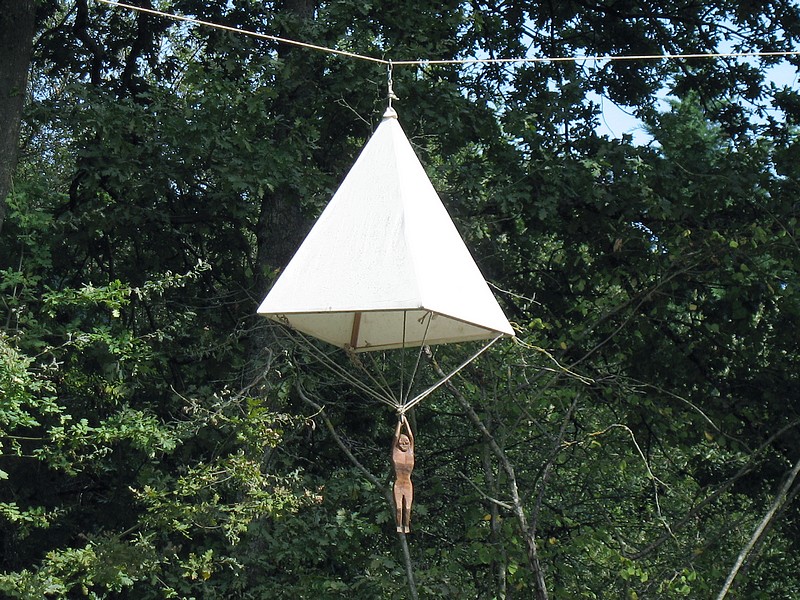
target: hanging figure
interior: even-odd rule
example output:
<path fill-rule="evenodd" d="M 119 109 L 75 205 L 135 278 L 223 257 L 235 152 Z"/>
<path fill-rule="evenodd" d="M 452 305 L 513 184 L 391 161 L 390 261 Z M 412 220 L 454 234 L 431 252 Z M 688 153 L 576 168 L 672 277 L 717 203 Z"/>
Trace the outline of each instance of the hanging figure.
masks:
<path fill-rule="evenodd" d="M 396 428 L 392 449 L 392 456 L 396 477 L 393 490 L 396 509 L 396 518 L 397 532 L 409 533 L 411 509 L 413 498 L 413 487 L 410 476 L 414 466 L 414 440 L 412 431 L 405 415 L 401 415 Z M 401 432 L 404 427 L 406 433 Z"/>

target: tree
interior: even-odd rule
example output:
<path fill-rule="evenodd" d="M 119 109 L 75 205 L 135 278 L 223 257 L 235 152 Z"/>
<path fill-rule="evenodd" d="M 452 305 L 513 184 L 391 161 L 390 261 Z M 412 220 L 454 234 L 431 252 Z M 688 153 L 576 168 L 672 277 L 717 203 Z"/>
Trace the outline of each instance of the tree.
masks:
<path fill-rule="evenodd" d="M 385 107 L 387 67 L 79 0 L 41 4 L 21 145 L 0 246 L 0 439 L 2 590 L 8 596 L 181 597 L 406 597 L 408 566 L 423 597 L 706 597 L 720 592 L 728 579 L 743 597 L 797 596 L 796 533 L 797 340 L 797 93 L 763 83 L 775 58 L 617 62 L 394 66 L 401 121 L 464 236 L 519 331 L 519 341 L 496 348 L 412 414 L 417 454 L 414 527 L 408 560 L 396 541 L 385 495 L 393 415 L 380 411 L 322 368 L 311 352 L 253 316 L 254 308 L 356 156 Z M 679 53 L 739 49 L 778 50 L 796 47 L 800 19 L 793 3 L 687 5 L 620 3 L 525 5 L 486 3 L 207 3 L 183 0 L 169 9 L 213 22 L 388 58 L 602 54 Z M 645 146 L 597 134 L 598 106 L 598 93 L 640 115 L 655 142 Z M 424 364 L 422 383 L 466 350 L 440 346 Z M 654 101 L 663 89 L 672 95 L 666 109 Z"/>
<path fill-rule="evenodd" d="M 28 69 L 30 62 L 35 20 L 35 4 L 33 0 L 23 0 L 18 2 L 6 1 L 0 5 L 0 52 L 5 57 L 0 67 L 0 145 L 0 233 L 6 212 L 5 199 L 11 188 L 12 173 L 16 163 L 21 119 L 26 90 Z"/>

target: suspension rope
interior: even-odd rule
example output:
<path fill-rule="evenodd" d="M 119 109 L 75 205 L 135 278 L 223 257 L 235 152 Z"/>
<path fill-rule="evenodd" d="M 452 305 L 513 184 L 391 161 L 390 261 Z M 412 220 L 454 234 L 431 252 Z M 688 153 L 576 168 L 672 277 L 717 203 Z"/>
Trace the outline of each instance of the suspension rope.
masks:
<path fill-rule="evenodd" d="M 403 415 L 409 410 L 439 388 L 475 360 L 503 336 L 502 333 L 491 340 L 469 358 L 443 378 L 442 378 L 435 384 L 426 389 L 411 400 L 405 403 L 397 409 L 399 415 Z"/>
<path fill-rule="evenodd" d="M 699 53 L 618 55 L 590 55 L 543 57 L 491 58 L 390 60 L 271 35 L 176 14 L 110 0 L 95 0 L 100 3 L 137 12 L 248 36 L 282 43 L 322 52 L 384 65 L 389 68 L 390 99 L 395 98 L 391 89 L 391 67 L 396 66 L 461 65 L 545 63 L 629 61 L 680 60 L 691 59 L 788 57 L 800 56 L 800 50 L 770 51 L 720 52 Z"/>
<path fill-rule="evenodd" d="M 399 397 L 396 397 L 392 389 L 392 385 L 387 380 L 384 372 L 383 365 L 379 364 L 375 352 L 366 352 L 366 353 L 355 355 L 355 353 L 351 356 L 355 357 L 355 364 L 371 381 L 376 382 L 376 377 L 372 375 L 372 371 L 376 372 L 380 378 L 380 386 L 383 393 L 392 398 L 394 407 L 398 406 L 401 402 Z M 362 363 L 364 356 L 369 356 L 371 362 L 372 370 L 366 368 Z"/>
<path fill-rule="evenodd" d="M 422 318 L 424 320 L 426 315 L 428 319 L 423 335 L 417 355 L 414 367 L 409 380 L 408 388 L 401 397 L 401 404 L 407 404 L 418 369 L 426 342 L 433 315 L 429 310 Z"/>
<path fill-rule="evenodd" d="M 587 55 L 548 57 L 487 58 L 445 59 L 423 60 L 393 60 L 393 66 L 454 65 L 532 63 L 591 62 L 654 60 L 700 59 L 717 58 L 785 57 L 800 56 L 800 50 L 795 51 L 757 51 L 718 53 L 700 53 L 637 55 Z"/>
<path fill-rule="evenodd" d="M 371 381 L 378 391 L 363 382 L 353 375 L 322 351 L 300 331 L 283 326 L 289 338 L 295 337 L 303 343 L 307 350 L 332 372 L 340 376 L 346 382 L 378 401 L 396 410 L 400 407 L 400 404 L 391 392 L 391 390 L 387 390 L 365 369 L 361 369 Z M 288 335 L 289 332 L 295 335 Z"/>
<path fill-rule="evenodd" d="M 261 39 L 278 42 L 332 54 L 388 65 L 389 61 L 360 54 L 294 40 L 277 36 L 229 26 L 185 16 L 128 4 L 111 0 L 95 0 L 99 2 L 108 5 L 160 17 L 239 34 Z"/>
<path fill-rule="evenodd" d="M 400 354 L 400 378 L 399 401 L 400 404 L 404 403 L 405 399 L 404 387 L 405 365 L 406 334 L 407 320 L 407 311 L 404 309 L 403 314 L 402 343 Z M 389 68 L 389 90 L 391 93 L 391 65 Z M 390 92 L 389 101 L 389 107 L 391 107 L 391 94 Z M 409 383 L 410 388 L 411 383 Z"/>

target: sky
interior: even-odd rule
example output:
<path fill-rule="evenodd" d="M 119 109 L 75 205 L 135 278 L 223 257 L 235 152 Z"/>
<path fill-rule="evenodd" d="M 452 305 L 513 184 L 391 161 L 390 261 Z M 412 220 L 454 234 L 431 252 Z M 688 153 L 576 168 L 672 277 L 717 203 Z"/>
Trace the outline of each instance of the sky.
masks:
<path fill-rule="evenodd" d="M 629 134 L 633 136 L 634 143 L 642 145 L 649 143 L 652 139 L 647 133 L 641 121 L 637 119 L 628 108 L 619 106 L 607 98 L 596 95 L 590 98 L 600 106 L 602 113 L 597 131 L 602 135 L 607 135 L 611 138 L 619 139 L 624 134 Z M 800 76 L 798 72 L 798 68 L 784 61 L 784 62 L 769 69 L 766 81 L 767 86 L 771 81 L 780 87 L 786 86 L 797 89 L 800 84 Z M 659 97 L 659 104 L 662 109 L 667 109 L 669 98 L 665 91 L 664 95 Z"/>

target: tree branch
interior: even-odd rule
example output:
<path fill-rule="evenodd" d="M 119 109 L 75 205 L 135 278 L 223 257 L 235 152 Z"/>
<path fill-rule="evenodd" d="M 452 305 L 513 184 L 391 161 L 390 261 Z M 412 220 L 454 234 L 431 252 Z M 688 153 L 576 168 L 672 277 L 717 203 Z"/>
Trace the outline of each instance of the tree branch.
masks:
<path fill-rule="evenodd" d="M 531 535 L 535 538 L 539 513 L 540 513 L 548 480 L 554 463 L 560 451 L 566 432 L 567 427 L 573 415 L 580 397 L 580 392 L 575 397 L 563 420 L 557 437 L 553 444 L 551 455 L 543 471 L 539 484 L 539 489 L 536 500 L 531 519 Z"/>
<path fill-rule="evenodd" d="M 307 404 L 316 410 L 318 415 L 322 418 L 325 425 L 337 445 L 351 462 L 365 477 L 368 480 L 381 491 L 385 492 L 387 488 L 354 456 L 338 434 L 325 412 L 325 407 L 317 403 L 311 399 L 302 387 L 302 385 L 298 382 L 295 387 L 301 399 Z"/>
<path fill-rule="evenodd" d="M 467 415 L 469 419 L 482 435 L 507 477 L 512 500 L 513 511 L 518 521 L 527 546 L 528 562 L 535 579 L 535 599 L 540 600 L 548 600 L 547 590 L 542 569 L 539 560 L 535 541 L 530 534 L 528 523 L 520 497 L 514 469 L 505 453 L 474 410 L 469 402 L 449 379 L 444 385 L 461 406 Z M 444 378 L 446 375 L 434 358 L 428 346 L 424 350 L 427 358 L 438 376 Z"/>
<path fill-rule="evenodd" d="M 295 387 L 302 400 L 317 411 L 317 415 L 321 417 L 327 429 L 337 445 L 352 463 L 376 488 L 382 492 L 387 501 L 393 514 L 395 510 L 394 499 L 391 489 L 380 482 L 350 451 L 336 431 L 332 423 L 325 413 L 325 407 L 312 400 L 298 381 Z M 412 600 L 418 600 L 418 596 L 409 549 L 405 532 L 398 532 L 399 541 L 403 555 L 409 589 Z"/>
<path fill-rule="evenodd" d="M 480 496 L 491 503 L 506 509 L 507 510 L 513 511 L 514 507 L 507 503 L 492 497 L 487 494 L 476 484 L 470 479 L 463 472 L 459 471 L 458 474 L 477 491 Z"/>
<path fill-rule="evenodd" d="M 738 573 L 754 547 L 774 523 L 774 516 L 784 503 L 795 480 L 800 472 L 800 459 L 798 459 L 769 509 L 761 521 L 748 542 L 742 549 L 716 600 L 724 600 L 731 588 Z"/>
<path fill-rule="evenodd" d="M 757 456 L 785 432 L 800 424 L 800 421 L 794 421 L 774 434 L 752 453 L 748 461 L 730 478 L 686 513 L 677 523 L 673 523 L 671 527 L 672 532 L 678 531 L 691 522 L 698 513 L 709 504 L 716 500 L 731 488 L 739 479 L 752 472 L 755 467 L 755 461 Z M 639 561 L 672 537 L 671 532 L 667 532 L 644 548 L 637 551 L 633 554 L 625 554 L 626 558 Z"/>

